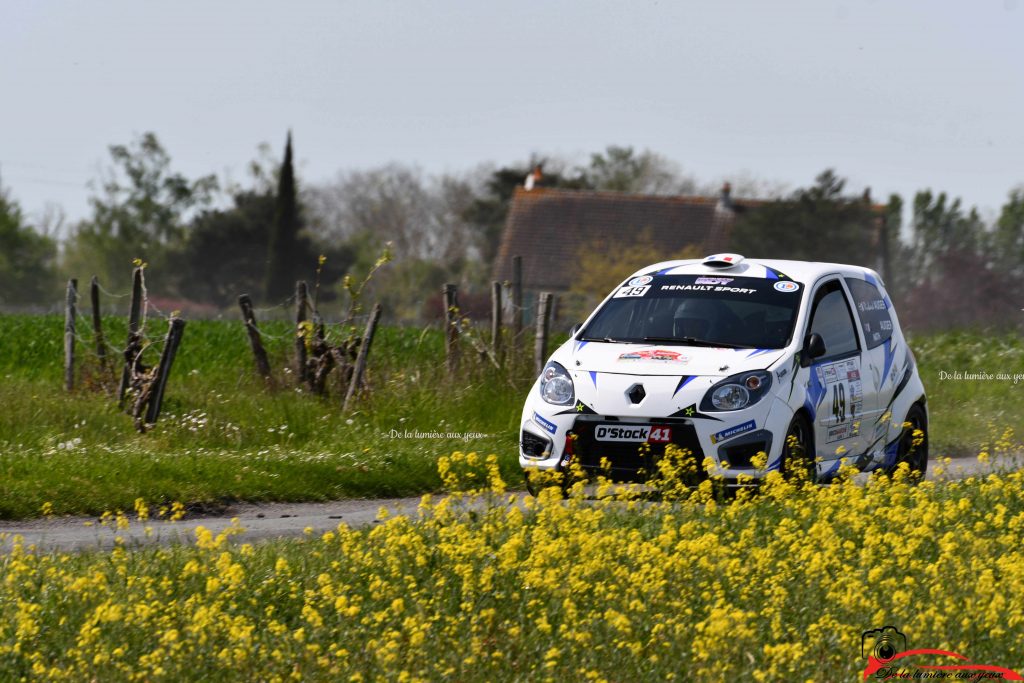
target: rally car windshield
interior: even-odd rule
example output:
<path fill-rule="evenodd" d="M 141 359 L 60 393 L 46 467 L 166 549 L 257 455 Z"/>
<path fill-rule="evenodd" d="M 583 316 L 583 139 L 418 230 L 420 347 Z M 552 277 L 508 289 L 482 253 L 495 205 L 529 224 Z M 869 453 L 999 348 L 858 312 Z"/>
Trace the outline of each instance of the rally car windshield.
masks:
<path fill-rule="evenodd" d="M 802 296 L 803 285 L 790 280 L 771 280 L 766 278 L 687 275 L 666 275 L 634 277 L 618 289 L 581 332 L 580 340 L 637 343 L 676 343 L 682 345 L 772 349 L 785 347 L 790 341 Z"/>

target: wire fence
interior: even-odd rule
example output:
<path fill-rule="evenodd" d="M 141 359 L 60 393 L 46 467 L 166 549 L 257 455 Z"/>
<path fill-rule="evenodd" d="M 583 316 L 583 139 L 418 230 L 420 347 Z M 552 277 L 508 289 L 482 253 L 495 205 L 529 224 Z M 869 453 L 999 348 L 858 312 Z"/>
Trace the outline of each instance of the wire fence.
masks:
<path fill-rule="evenodd" d="M 102 389 L 132 411 L 141 432 L 145 423 L 140 418 L 155 382 L 157 407 L 147 412 L 155 416 L 185 322 L 174 300 L 152 296 L 144 265 L 136 265 L 131 291 L 112 291 L 94 278 L 85 289 L 68 282 L 65 334 L 65 385 L 70 391 L 77 381 Z M 225 359 L 238 354 L 239 367 L 252 372 L 252 358 L 244 359 L 246 341 L 256 361 L 256 370 L 270 386 L 282 388 L 281 382 L 296 384 L 322 396 L 326 392 L 325 378 L 332 373 L 348 407 L 356 390 L 362 387 L 369 341 L 380 317 L 380 306 L 363 308 L 359 297 L 370 275 L 356 287 L 348 288 L 348 303 L 332 301 L 330 317 L 318 308 L 318 287 L 310 289 L 298 282 L 294 293 L 269 305 L 254 307 L 248 295 L 240 296 L 236 312 L 238 345 L 220 349 Z M 501 370 L 524 364 L 530 354 L 524 354 L 527 338 L 536 333 L 534 364 L 541 363 L 547 351 L 548 324 L 533 326 L 527 315 L 540 309 L 507 282 L 491 284 L 490 326 L 486 316 L 470 318 L 438 293 L 436 304 L 441 304 L 443 319 L 424 327 L 419 340 L 432 328 L 444 332 L 443 356 L 437 358 L 438 365 L 445 364 L 452 379 L 475 367 L 486 366 Z M 122 311 L 128 301 L 127 325 L 102 313 L 114 301 Z M 550 316 L 556 300 L 547 295 L 544 311 Z M 451 283 L 444 288 L 454 296 L 457 287 Z"/>

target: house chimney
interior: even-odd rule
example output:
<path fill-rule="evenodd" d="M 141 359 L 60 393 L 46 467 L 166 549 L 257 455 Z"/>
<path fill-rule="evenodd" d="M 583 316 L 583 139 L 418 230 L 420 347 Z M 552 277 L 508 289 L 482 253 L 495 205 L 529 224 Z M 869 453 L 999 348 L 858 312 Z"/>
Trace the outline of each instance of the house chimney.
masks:
<path fill-rule="evenodd" d="M 543 176 L 542 172 L 542 168 L 540 164 L 537 164 L 531 172 L 526 177 L 524 183 L 524 189 L 528 191 L 533 189 L 539 183 Z"/>
<path fill-rule="evenodd" d="M 729 182 L 725 182 L 722 187 L 718 204 L 716 208 L 722 210 L 734 211 L 735 209 L 731 196 L 731 185 Z"/>

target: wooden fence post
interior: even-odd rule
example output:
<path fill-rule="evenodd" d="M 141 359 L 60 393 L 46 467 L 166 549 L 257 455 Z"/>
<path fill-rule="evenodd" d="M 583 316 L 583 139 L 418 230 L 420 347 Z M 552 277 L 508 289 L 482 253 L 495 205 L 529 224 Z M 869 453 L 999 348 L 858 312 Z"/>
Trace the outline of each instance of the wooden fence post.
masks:
<path fill-rule="evenodd" d="M 307 332 L 302 324 L 306 321 L 306 313 L 308 305 L 308 289 L 305 281 L 297 281 L 296 286 L 296 338 L 295 342 L 296 354 L 296 381 L 300 386 L 306 381 L 307 373 L 307 341 L 306 336 Z"/>
<path fill-rule="evenodd" d="M 150 425 L 155 423 L 159 414 L 167 381 L 182 337 L 185 321 L 179 318 L 171 318 L 168 332 L 157 370 L 147 407 L 145 424 Z"/>
<path fill-rule="evenodd" d="M 64 387 L 66 391 L 72 391 L 74 387 L 75 333 L 77 290 L 77 279 L 69 279 L 67 284 L 66 295 L 64 341 Z"/>
<path fill-rule="evenodd" d="M 500 362 L 502 323 L 502 286 L 500 282 L 496 281 L 492 281 L 491 298 L 491 338 L 492 354 L 495 360 Z"/>
<path fill-rule="evenodd" d="M 102 326 L 98 278 L 94 275 L 91 280 L 90 288 L 90 292 L 92 315 L 92 323 L 94 335 L 94 340 L 96 351 L 101 367 L 106 372 L 107 365 L 106 346 L 105 339 L 102 330 Z"/>
<path fill-rule="evenodd" d="M 271 380 L 271 370 L 267 354 L 262 344 L 261 336 L 255 320 L 251 299 L 247 293 L 239 296 L 238 301 L 246 327 L 250 344 L 254 357 L 257 371 L 264 380 Z"/>
<path fill-rule="evenodd" d="M 511 305 L 512 307 L 512 335 L 514 343 L 518 344 L 523 328 L 522 256 L 518 255 L 512 257 Z"/>
<path fill-rule="evenodd" d="M 129 315 L 129 332 L 125 352 L 125 361 L 118 396 L 119 404 L 123 405 L 124 400 L 131 378 L 138 352 L 131 350 L 138 347 L 139 325 L 141 308 L 143 269 L 137 266 L 133 271 L 133 282 Z M 136 357 L 131 357 L 134 353 Z"/>
<path fill-rule="evenodd" d="M 550 307 L 552 294 L 548 292 L 540 292 L 538 298 L 538 305 L 536 319 L 536 327 L 534 353 L 536 375 L 540 375 L 546 363 L 550 318 Z"/>
<path fill-rule="evenodd" d="M 371 345 L 382 311 L 382 304 L 376 303 L 372 311 L 360 345 L 351 380 L 343 404 L 343 412 L 348 412 L 357 391 L 362 384 L 364 374 Z"/>
<path fill-rule="evenodd" d="M 445 314 L 446 336 L 446 364 L 449 375 L 453 375 L 458 366 L 459 358 L 458 342 L 459 338 L 457 288 L 456 284 L 446 283 L 443 288 L 443 299 Z"/>

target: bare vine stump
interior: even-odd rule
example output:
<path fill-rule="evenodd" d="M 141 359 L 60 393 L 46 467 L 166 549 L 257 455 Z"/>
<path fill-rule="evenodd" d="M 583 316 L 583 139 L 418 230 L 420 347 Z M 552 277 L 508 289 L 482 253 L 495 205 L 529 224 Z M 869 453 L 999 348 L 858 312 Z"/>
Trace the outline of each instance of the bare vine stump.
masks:
<path fill-rule="evenodd" d="M 538 303 L 534 351 L 535 369 L 537 376 L 541 373 L 546 362 L 550 319 L 552 294 L 548 292 L 541 292 L 538 297 Z"/>
<path fill-rule="evenodd" d="M 185 325 L 185 321 L 179 318 L 172 318 L 169 322 L 169 328 L 165 343 L 149 393 L 145 418 L 145 425 L 154 425 L 159 415 L 168 378 L 182 338 Z"/>
<path fill-rule="evenodd" d="M 105 340 L 102 329 L 99 285 L 97 276 L 92 276 L 90 287 L 90 292 L 92 315 L 92 322 L 94 337 L 94 342 L 97 356 L 104 376 L 108 375 L 107 352 Z M 106 385 L 106 379 L 103 384 Z"/>
<path fill-rule="evenodd" d="M 297 384 L 302 385 L 308 378 L 307 362 L 307 341 L 306 337 L 307 331 L 304 326 L 308 304 L 308 289 L 305 281 L 297 281 L 296 286 L 296 339 L 295 344 L 296 352 L 295 367 Z"/>
<path fill-rule="evenodd" d="M 311 355 L 307 372 L 311 391 L 320 396 L 325 392 L 327 377 L 335 366 L 336 359 L 332 349 L 321 334 L 317 333 L 314 337 L 311 349 Z"/>
<path fill-rule="evenodd" d="M 491 286 L 491 347 L 493 358 L 500 363 L 502 324 L 502 287 L 500 282 L 496 281 L 492 281 Z"/>
<path fill-rule="evenodd" d="M 239 296 L 238 301 L 246 327 L 248 337 L 253 354 L 258 374 L 265 380 L 269 381 L 271 377 L 271 369 L 267 354 L 263 346 L 260 332 L 257 326 L 250 296 L 247 293 Z"/>
<path fill-rule="evenodd" d="M 77 292 L 77 279 L 70 279 L 67 284 L 66 297 L 64 339 L 64 387 L 66 391 L 72 391 L 74 387 L 75 341 L 75 331 Z"/>
<path fill-rule="evenodd" d="M 143 284 L 143 271 L 142 267 L 136 267 L 133 272 L 133 282 L 129 316 L 129 333 L 125 351 L 125 361 L 118 396 L 119 405 L 123 406 L 126 393 L 131 383 L 135 366 L 138 361 L 138 353 L 142 353 L 138 335 L 141 310 L 141 304 Z M 134 357 L 129 351 L 134 348 L 139 348 Z"/>
<path fill-rule="evenodd" d="M 522 256 L 518 255 L 512 257 L 511 306 L 512 304 L 512 322 L 513 342 L 518 348 L 518 344 L 523 328 L 523 307 Z"/>
<path fill-rule="evenodd" d="M 449 375 L 453 375 L 457 371 L 459 360 L 459 319 L 457 295 L 457 288 L 455 284 L 448 283 L 444 285 L 442 294 L 444 303 L 446 330 L 446 364 Z"/>
<path fill-rule="evenodd" d="M 343 404 L 343 412 L 348 412 L 357 391 L 362 385 L 368 357 L 374 334 L 382 312 L 382 304 L 376 303 L 369 318 L 359 349 L 351 379 Z"/>

